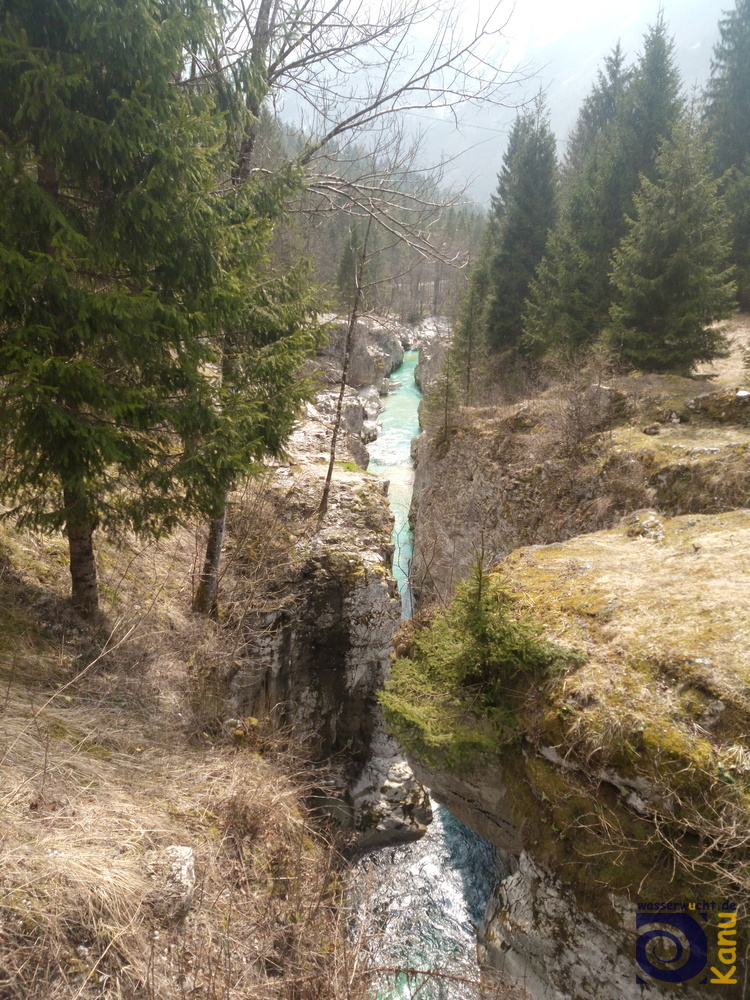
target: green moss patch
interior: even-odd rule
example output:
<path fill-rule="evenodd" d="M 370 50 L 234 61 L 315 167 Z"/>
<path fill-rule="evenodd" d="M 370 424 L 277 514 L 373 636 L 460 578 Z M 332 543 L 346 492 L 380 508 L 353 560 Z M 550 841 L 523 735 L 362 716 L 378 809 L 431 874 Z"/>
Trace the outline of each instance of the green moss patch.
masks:
<path fill-rule="evenodd" d="M 410 655 L 396 660 L 381 700 L 387 719 L 403 745 L 434 766 L 459 768 L 478 755 L 485 755 L 516 740 L 523 731 L 522 716 L 526 706 L 528 688 L 585 659 L 583 653 L 561 647 L 544 637 L 542 626 L 524 610 L 497 575 L 486 575 L 479 560 L 472 576 L 459 587 L 451 605 L 444 612 L 432 616 L 426 629 L 408 627 L 412 637 L 407 645 Z"/>

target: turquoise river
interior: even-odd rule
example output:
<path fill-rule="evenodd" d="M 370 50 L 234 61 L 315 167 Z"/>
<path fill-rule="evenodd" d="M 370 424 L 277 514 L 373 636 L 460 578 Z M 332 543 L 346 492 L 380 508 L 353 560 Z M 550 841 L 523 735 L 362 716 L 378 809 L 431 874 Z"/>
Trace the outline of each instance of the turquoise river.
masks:
<path fill-rule="evenodd" d="M 468 1000 L 478 995 L 468 981 L 477 979 L 475 951 L 476 928 L 499 872 L 493 847 L 462 824 L 443 807 L 433 801 L 434 819 L 425 837 L 416 843 L 376 850 L 358 862 L 358 879 L 370 944 L 376 951 L 378 965 L 394 968 L 425 970 L 432 975 L 414 976 L 403 973 L 382 979 L 381 1000 L 418 997 L 422 1000 Z M 403 617 L 411 617 L 412 604 L 408 578 L 413 546 L 408 517 L 414 481 L 410 442 L 419 433 L 418 408 L 421 395 L 413 377 L 419 354 L 409 350 L 401 367 L 391 376 L 391 389 L 380 417 L 382 428 L 377 439 L 369 446 L 370 458 L 368 470 L 389 480 L 389 499 L 394 516 L 394 572 L 402 597 Z"/>

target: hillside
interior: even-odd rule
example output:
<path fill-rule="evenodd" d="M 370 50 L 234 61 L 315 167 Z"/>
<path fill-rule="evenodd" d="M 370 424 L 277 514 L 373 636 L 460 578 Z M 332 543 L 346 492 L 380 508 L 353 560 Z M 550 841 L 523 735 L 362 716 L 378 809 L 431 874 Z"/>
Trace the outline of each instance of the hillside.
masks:
<path fill-rule="evenodd" d="M 0 900 L 0 996 L 5 998 L 206 997 L 344 996 L 361 985 L 355 957 L 346 957 L 341 915 L 340 853 L 347 836 L 312 814 L 309 793 L 329 780 L 290 732 L 254 718 L 230 719 L 216 677 L 230 669 L 243 636 L 236 630 L 218 627 L 188 610 L 200 550 L 195 534 L 184 530 L 159 544 L 102 546 L 100 561 L 105 608 L 100 622 L 86 625 L 69 609 L 63 544 L 3 528 L 0 540 L 0 616 L 2 844 L 3 890 Z M 259 516 L 259 500 L 245 497 L 246 516 Z M 266 542 L 266 566 L 274 543 Z"/>
<path fill-rule="evenodd" d="M 414 586 L 424 599 L 446 599 L 469 570 L 474 547 L 481 546 L 489 558 L 499 559 L 520 546 L 553 542 L 582 533 L 614 526 L 626 512 L 655 506 L 667 514 L 716 512 L 746 505 L 750 496 L 750 380 L 743 366 L 743 353 L 750 338 L 750 320 L 742 315 L 731 324 L 732 355 L 700 370 L 694 378 L 643 374 L 616 376 L 606 362 L 594 354 L 584 369 L 568 372 L 540 391 L 531 390 L 523 401 L 485 408 L 454 408 L 447 434 L 434 419 L 416 445 L 417 472 L 413 510 L 415 529 Z"/>

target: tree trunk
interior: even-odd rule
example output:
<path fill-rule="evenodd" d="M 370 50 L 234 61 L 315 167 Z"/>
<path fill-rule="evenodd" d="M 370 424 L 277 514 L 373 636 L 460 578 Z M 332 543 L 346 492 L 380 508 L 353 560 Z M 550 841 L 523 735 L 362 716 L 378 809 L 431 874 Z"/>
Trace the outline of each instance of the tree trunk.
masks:
<path fill-rule="evenodd" d="M 473 344 L 475 325 L 475 294 L 473 288 L 470 293 L 470 308 L 468 328 L 467 356 L 466 373 L 465 405 L 471 406 L 471 385 Z"/>
<path fill-rule="evenodd" d="M 209 530 L 203 569 L 193 602 L 193 611 L 210 615 L 214 619 L 218 617 L 218 591 L 219 573 L 226 523 L 226 500 L 222 514 L 209 522 Z"/>
<path fill-rule="evenodd" d="M 217 516 L 208 521 L 208 534 L 203 569 L 193 600 L 193 610 L 210 616 L 214 619 L 218 619 L 218 600 L 219 576 L 226 525 L 228 501 L 228 490 L 225 490 L 220 499 Z M 234 382 L 234 363 L 236 344 L 233 334 L 229 330 L 224 330 L 222 341 L 221 380 L 224 387 L 232 386 Z"/>
<path fill-rule="evenodd" d="M 438 316 L 441 311 L 440 292 L 442 276 L 442 261 L 438 260 L 434 265 L 433 297 L 432 312 L 433 316 Z"/>
<path fill-rule="evenodd" d="M 268 92 L 267 68 L 266 64 L 271 37 L 271 20 L 275 0 L 261 0 L 253 33 L 250 57 L 250 67 L 254 77 L 252 87 L 257 88 L 249 90 L 246 100 L 246 107 L 250 114 L 250 118 L 246 123 L 243 136 L 238 152 L 237 161 L 232 172 L 233 180 L 238 184 L 244 184 L 250 176 L 253 152 L 256 140 L 262 104 Z"/>
<path fill-rule="evenodd" d="M 367 247 L 372 221 L 370 216 L 365 233 L 361 253 L 355 269 L 355 291 L 349 319 L 342 370 L 341 383 L 333 429 L 328 469 L 323 492 L 318 512 L 318 526 L 320 526 L 327 511 L 330 489 L 335 463 L 336 447 L 341 421 L 343 404 L 347 382 L 354 328 L 356 324 L 361 296 L 363 278 L 367 252 Z"/>
<path fill-rule="evenodd" d="M 69 562 L 72 585 L 72 603 L 82 614 L 93 615 L 98 609 L 98 590 L 95 558 L 92 538 L 95 527 L 94 520 L 88 510 L 85 495 L 77 495 L 66 488 L 63 493 L 66 510 L 66 528 L 69 550 Z"/>
<path fill-rule="evenodd" d="M 63 496 L 65 508 L 65 525 L 69 551 L 69 566 L 72 585 L 71 597 L 74 608 L 86 615 L 94 615 L 98 610 L 98 590 L 96 566 L 93 544 L 93 534 L 96 525 L 89 508 L 85 489 L 73 490 L 64 485 Z M 53 164 L 42 158 L 38 168 L 38 180 L 40 187 L 51 197 L 57 200 L 59 193 L 57 173 Z M 57 250 L 51 245 L 47 253 L 54 257 Z"/>

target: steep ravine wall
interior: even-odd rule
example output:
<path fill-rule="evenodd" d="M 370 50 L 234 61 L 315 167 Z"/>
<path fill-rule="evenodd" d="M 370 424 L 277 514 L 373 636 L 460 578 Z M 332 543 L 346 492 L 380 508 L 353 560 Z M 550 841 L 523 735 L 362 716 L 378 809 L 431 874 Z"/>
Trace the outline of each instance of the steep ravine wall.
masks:
<path fill-rule="evenodd" d="M 499 560 L 519 546 L 548 543 L 613 526 L 628 512 L 653 506 L 670 515 L 719 512 L 747 504 L 750 493 L 750 393 L 744 385 L 716 388 L 694 380 L 674 377 L 644 376 L 588 385 L 575 396 L 567 389 L 553 390 L 536 399 L 501 408 L 461 410 L 447 434 L 422 432 L 414 447 L 416 470 L 411 519 L 415 530 L 412 576 L 418 601 L 446 600 L 468 572 L 474 551 L 483 546 L 488 560 Z"/>
<path fill-rule="evenodd" d="M 745 921 L 750 894 L 747 878 L 750 762 L 750 666 L 746 638 L 750 609 L 750 576 L 741 554 L 750 546 L 750 510 L 663 519 L 654 511 L 631 516 L 615 529 L 513 552 L 486 581 L 511 596 L 517 616 L 530 612 L 560 648 L 579 652 L 548 671 L 498 663 L 503 681 L 502 713 L 484 712 L 482 689 L 468 688 L 455 722 L 475 726 L 476 757 L 452 756 L 445 728 L 436 740 L 429 718 L 446 719 L 461 689 L 451 684 L 442 689 L 428 659 L 420 661 L 413 628 L 398 640 L 401 657 L 391 671 L 416 693 L 408 711 L 388 712 L 420 780 L 466 823 L 496 844 L 511 874 L 495 890 L 479 932 L 479 960 L 526 986 L 534 1000 L 629 1000 L 672 996 L 665 979 L 682 982 L 682 962 L 663 919 L 676 920 L 685 954 L 682 997 L 746 998 L 748 933 Z M 657 940 L 663 964 L 654 963 L 645 934 Z M 466 633 L 453 631 L 453 641 L 468 651 Z M 446 631 L 437 632 L 445 650 Z M 429 622 L 416 628 L 429 635 Z"/>
<path fill-rule="evenodd" d="M 266 503 L 286 554 L 269 581 L 269 601 L 246 616 L 248 646 L 230 683 L 233 710 L 240 718 L 273 712 L 282 724 L 288 724 L 318 759 L 336 759 L 329 797 L 340 800 L 339 816 L 347 813 L 362 832 L 361 841 L 365 847 L 420 837 L 430 819 L 429 798 L 382 727 L 376 697 L 388 670 L 393 638 L 401 620 L 401 603 L 391 571 L 393 521 L 387 498 L 387 483 L 364 471 L 368 461 L 366 443 L 376 435 L 380 393 L 387 392 L 387 376 L 397 368 L 413 333 L 367 316 L 355 324 L 350 379 L 353 387 L 347 387 L 330 499 L 322 522 L 317 514 L 326 474 L 347 325 L 336 323 L 315 365 L 322 386 L 291 438 L 289 446 L 290 463 L 276 468 L 266 486 Z"/>

